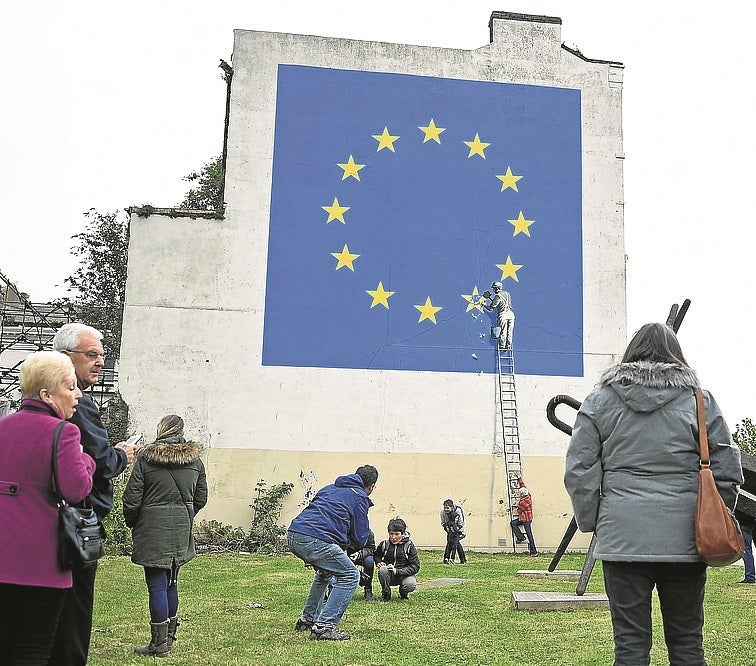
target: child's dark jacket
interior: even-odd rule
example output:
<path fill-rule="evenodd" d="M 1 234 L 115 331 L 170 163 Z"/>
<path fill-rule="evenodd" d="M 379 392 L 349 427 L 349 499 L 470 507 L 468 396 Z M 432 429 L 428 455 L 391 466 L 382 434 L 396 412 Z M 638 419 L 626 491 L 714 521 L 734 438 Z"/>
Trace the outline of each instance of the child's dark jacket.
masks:
<path fill-rule="evenodd" d="M 408 533 L 405 533 L 399 543 L 395 545 L 388 540 L 382 541 L 375 550 L 374 560 L 377 567 L 382 562 L 394 565 L 397 576 L 403 577 L 416 575 L 420 569 L 420 560 L 417 550 Z"/>

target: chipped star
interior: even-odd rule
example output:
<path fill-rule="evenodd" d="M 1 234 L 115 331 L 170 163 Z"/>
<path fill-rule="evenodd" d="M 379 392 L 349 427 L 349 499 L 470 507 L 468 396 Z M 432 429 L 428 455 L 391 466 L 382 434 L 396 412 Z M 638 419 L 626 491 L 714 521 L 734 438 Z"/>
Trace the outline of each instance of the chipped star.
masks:
<path fill-rule="evenodd" d="M 382 305 L 387 309 L 389 309 L 388 299 L 396 292 L 385 290 L 381 282 L 379 282 L 377 288 L 374 290 L 366 290 L 366 293 L 372 297 L 371 309 L 377 305 Z"/>
<path fill-rule="evenodd" d="M 478 155 L 485 159 L 485 155 L 484 152 L 487 147 L 491 145 L 490 143 L 482 142 L 479 137 L 479 133 L 476 133 L 473 141 L 464 141 L 463 143 L 469 147 L 469 151 L 468 158 L 474 155 Z"/>
<path fill-rule="evenodd" d="M 351 207 L 341 206 L 337 198 L 334 198 L 333 203 L 329 206 L 322 206 L 321 208 L 329 214 L 327 221 L 329 223 L 334 220 L 339 220 L 342 224 L 346 224 L 343 216 Z"/>
<path fill-rule="evenodd" d="M 352 155 L 350 155 L 348 161 L 345 163 L 338 163 L 337 165 L 342 168 L 344 172 L 342 178 L 343 181 L 349 177 L 353 177 L 360 182 L 359 172 L 365 165 L 356 163 Z"/>
<path fill-rule="evenodd" d="M 501 192 L 509 188 L 513 189 L 515 191 L 519 191 L 516 184 L 523 176 L 514 175 L 512 172 L 510 167 L 508 166 L 505 174 L 496 176 L 502 183 Z"/>
<path fill-rule="evenodd" d="M 436 126 L 433 118 L 432 118 L 427 126 L 420 126 L 419 128 L 424 134 L 423 144 L 431 140 L 432 140 L 440 144 L 440 135 L 446 128 L 440 128 Z"/>
<path fill-rule="evenodd" d="M 513 237 L 520 233 L 524 233 L 525 235 L 530 236 L 529 227 L 531 225 L 536 221 L 530 220 L 525 219 L 522 211 L 520 211 L 517 219 L 513 219 L 507 220 L 514 226 L 514 230 Z"/>
<path fill-rule="evenodd" d="M 519 281 L 517 276 L 517 272 L 522 266 L 513 263 L 509 254 L 506 261 L 504 264 L 498 264 L 495 266 L 502 271 L 501 279 L 502 281 L 510 277 L 514 279 L 515 281 Z"/>
<path fill-rule="evenodd" d="M 477 285 L 475 286 L 471 294 L 467 295 L 461 295 L 462 298 L 468 302 L 468 304 L 466 308 L 466 312 L 476 309 L 483 313 L 483 301 L 479 293 Z"/>
<path fill-rule="evenodd" d="M 395 152 L 394 143 L 400 137 L 398 136 L 391 135 L 386 127 L 384 127 L 383 133 L 379 135 L 371 135 L 378 143 L 377 151 L 381 151 L 382 149 L 387 148 L 393 152 Z"/>
<path fill-rule="evenodd" d="M 350 252 L 346 243 L 340 253 L 331 253 L 332 256 L 337 259 L 337 265 L 335 270 L 338 270 L 343 267 L 347 267 L 354 272 L 353 262 L 362 255 L 350 253 Z"/>
<path fill-rule="evenodd" d="M 443 308 L 440 306 L 433 306 L 430 297 L 427 297 L 426 302 L 422 305 L 413 305 L 421 314 L 418 323 L 419 323 L 426 319 L 431 321 L 436 324 L 435 314 Z"/>

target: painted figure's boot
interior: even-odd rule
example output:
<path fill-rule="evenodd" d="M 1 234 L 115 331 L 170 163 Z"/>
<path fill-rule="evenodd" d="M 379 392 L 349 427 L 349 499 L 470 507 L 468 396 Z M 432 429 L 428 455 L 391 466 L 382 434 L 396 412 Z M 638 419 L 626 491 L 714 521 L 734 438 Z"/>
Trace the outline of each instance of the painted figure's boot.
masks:
<path fill-rule="evenodd" d="M 151 642 L 146 646 L 135 648 L 134 652 L 140 655 L 160 657 L 164 656 L 169 653 L 168 641 L 168 634 L 169 620 L 159 623 L 150 623 L 151 629 Z"/>

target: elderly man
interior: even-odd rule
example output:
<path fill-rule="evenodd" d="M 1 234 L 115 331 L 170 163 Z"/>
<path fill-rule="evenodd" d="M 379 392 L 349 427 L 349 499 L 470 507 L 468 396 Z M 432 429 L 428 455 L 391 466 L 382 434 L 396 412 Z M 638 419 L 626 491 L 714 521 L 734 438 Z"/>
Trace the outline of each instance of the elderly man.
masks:
<path fill-rule="evenodd" d="M 482 299 L 481 301 L 484 307 L 490 311 L 496 309 L 497 313 L 497 327 L 499 330 L 499 349 L 512 349 L 513 332 L 515 317 L 512 307 L 510 294 L 503 290 L 503 286 L 501 282 L 497 281 L 492 284 L 494 294 L 492 298 L 489 291 L 483 294 L 485 300 L 491 299 L 488 304 Z"/>
<path fill-rule="evenodd" d="M 97 407 L 89 394 L 82 391 L 96 384 L 104 364 L 102 335 L 98 330 L 80 323 L 71 323 L 60 327 L 53 340 L 54 349 L 69 356 L 74 366 L 78 385 L 82 392 L 76 411 L 71 420 L 80 430 L 83 449 L 96 463 L 92 491 L 88 498 L 101 521 L 111 510 L 113 502 L 113 486 L 112 479 L 122 473 L 134 460 L 134 446 L 121 442 L 114 446 L 109 443 L 106 429 Z M 87 663 L 92 621 L 93 597 L 96 568 L 96 564 L 83 568 L 73 568 L 73 586 L 68 593 L 58 627 L 50 663 L 59 666 L 83 666 Z"/>

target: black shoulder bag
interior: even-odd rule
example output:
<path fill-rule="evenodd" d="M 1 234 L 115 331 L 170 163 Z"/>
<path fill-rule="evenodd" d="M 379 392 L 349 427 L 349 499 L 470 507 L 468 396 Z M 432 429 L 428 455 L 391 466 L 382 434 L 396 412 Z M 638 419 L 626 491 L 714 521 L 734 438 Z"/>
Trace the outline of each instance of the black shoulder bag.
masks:
<path fill-rule="evenodd" d="M 75 567 L 85 567 L 94 563 L 104 555 L 105 531 L 93 509 L 88 498 L 83 501 L 81 506 L 72 506 L 61 496 L 57 465 L 57 446 L 60 434 L 66 422 L 62 420 L 56 427 L 53 440 L 51 465 L 53 478 L 53 489 L 59 513 L 58 530 L 58 563 L 62 569 L 69 570 Z"/>

